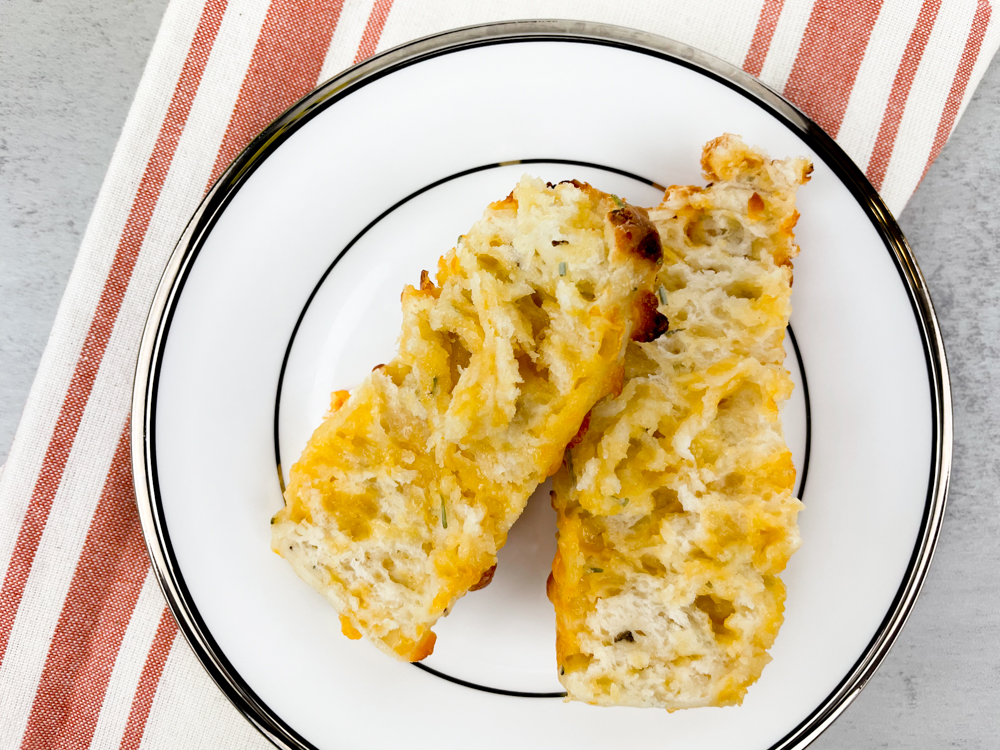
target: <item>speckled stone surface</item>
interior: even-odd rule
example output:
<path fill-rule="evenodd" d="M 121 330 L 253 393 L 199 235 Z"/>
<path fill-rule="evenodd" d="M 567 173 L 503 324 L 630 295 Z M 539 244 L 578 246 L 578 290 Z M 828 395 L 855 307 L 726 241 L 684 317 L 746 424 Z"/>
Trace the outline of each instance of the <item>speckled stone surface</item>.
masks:
<path fill-rule="evenodd" d="M 993 61 L 956 130 L 899 219 L 928 283 L 944 335 L 952 381 L 955 430 L 953 469 L 946 518 L 933 565 L 910 619 L 884 663 L 861 696 L 813 746 L 822 750 L 884 748 L 1000 748 L 1000 56 Z"/>
<path fill-rule="evenodd" d="M 81 240 L 167 3 L 163 0 L 0 0 L 0 464 L 5 460 Z"/>
<path fill-rule="evenodd" d="M 914 612 L 884 664 L 857 700 L 813 746 L 819 750 L 886 748 L 1000 748 L 1000 396 L 1000 100 L 1000 57 L 990 67 L 956 131 L 900 219 L 927 278 L 944 333 L 952 376 L 955 418 L 955 453 L 948 513 L 935 561 Z M 153 41 L 166 0 L 4 0 L 0 10 L 0 462 L 4 461 L 87 221 Z"/>

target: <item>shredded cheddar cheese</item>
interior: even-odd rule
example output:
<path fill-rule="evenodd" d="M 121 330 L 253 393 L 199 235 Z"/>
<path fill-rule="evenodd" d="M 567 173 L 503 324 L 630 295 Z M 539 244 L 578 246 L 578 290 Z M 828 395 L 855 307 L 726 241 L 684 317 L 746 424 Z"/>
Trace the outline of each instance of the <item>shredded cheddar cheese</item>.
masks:
<path fill-rule="evenodd" d="M 583 183 L 548 185 L 525 177 L 509 197 L 491 205 L 479 222 L 439 261 L 435 285 L 425 271 L 418 288 L 405 287 L 402 297 L 404 323 L 396 358 L 375 370 L 350 396 L 334 393 L 329 414 L 291 470 L 283 508 L 272 523 L 272 545 L 304 581 L 323 594 L 340 614 L 343 633 L 351 639 L 363 634 L 384 651 L 402 660 L 418 661 L 434 649 L 433 624 L 467 592 L 488 583 L 509 529 L 537 485 L 559 467 L 565 448 L 594 404 L 619 385 L 629 336 L 642 333 L 651 316 L 648 303 L 660 255 L 659 239 L 645 212 L 623 204 Z"/>
<path fill-rule="evenodd" d="M 802 504 L 792 495 L 795 472 L 782 432 L 779 409 L 793 388 L 784 364 L 783 338 L 790 312 L 796 188 L 807 181 L 812 168 L 803 158 L 774 162 L 731 135 L 707 144 L 701 162 L 709 187 L 671 187 L 658 207 L 648 212 L 662 240 L 664 261 L 656 280 L 658 310 L 668 321 L 667 331 L 652 341 L 629 344 L 623 389 L 594 406 L 586 432 L 570 450 L 554 482 L 553 503 L 558 515 L 558 549 L 548 590 L 556 610 L 559 675 L 570 699 L 601 705 L 653 706 L 669 709 L 738 704 L 770 658 L 767 653 L 782 623 L 785 589 L 778 575 L 800 543 L 796 517 Z"/>

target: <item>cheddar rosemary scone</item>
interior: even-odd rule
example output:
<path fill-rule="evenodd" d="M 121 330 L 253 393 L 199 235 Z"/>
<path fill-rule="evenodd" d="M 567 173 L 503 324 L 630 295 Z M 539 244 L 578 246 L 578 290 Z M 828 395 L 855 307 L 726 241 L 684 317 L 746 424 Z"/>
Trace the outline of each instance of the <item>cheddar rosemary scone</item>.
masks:
<path fill-rule="evenodd" d="M 402 293 L 403 325 L 397 358 L 374 371 L 352 394 L 335 394 L 332 410 L 291 470 L 285 508 L 272 519 L 272 546 L 308 584 L 323 594 L 340 613 L 343 633 L 353 639 L 365 634 L 382 650 L 402 660 L 417 661 L 432 652 L 435 637 L 430 628 L 465 592 L 487 583 L 510 528 L 536 486 L 559 467 L 566 446 L 593 405 L 621 383 L 626 343 L 650 321 L 653 282 L 660 258 L 659 238 L 646 213 L 581 183 L 569 182 L 553 186 L 525 177 L 507 199 L 492 204 L 481 219 L 438 264 L 437 286 L 424 271 L 419 288 L 406 287 Z"/>
<path fill-rule="evenodd" d="M 668 188 L 660 206 L 648 212 L 662 239 L 664 259 L 656 281 L 663 334 L 652 341 L 631 343 L 627 349 L 623 391 L 598 403 L 555 479 L 553 501 L 558 517 L 558 548 L 548 592 L 556 610 L 559 674 L 569 698 L 601 705 L 655 706 L 670 709 L 738 704 L 761 672 L 783 618 L 784 587 L 778 575 L 800 543 L 796 519 L 801 504 L 792 494 L 795 472 L 779 419 L 779 406 L 793 389 L 784 365 L 783 337 L 790 313 L 796 189 L 807 181 L 812 166 L 803 158 L 775 162 L 728 134 L 706 145 L 701 163 L 709 186 Z"/>

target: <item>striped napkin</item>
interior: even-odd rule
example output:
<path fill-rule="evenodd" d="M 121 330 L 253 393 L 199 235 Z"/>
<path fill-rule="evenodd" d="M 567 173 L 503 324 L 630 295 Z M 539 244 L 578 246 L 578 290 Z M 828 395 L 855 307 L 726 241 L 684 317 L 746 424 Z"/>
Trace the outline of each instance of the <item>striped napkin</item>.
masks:
<path fill-rule="evenodd" d="M 944 145 L 1000 41 L 1000 29 L 986 0 L 680 0 L 655 3 L 636 0 L 481 0 L 171 0 L 92 216 L 0 485 L 0 748 L 270 748 L 214 687 L 179 634 L 150 571 L 134 503 L 129 458 L 130 390 L 139 338 L 156 283 L 170 251 L 206 189 L 256 132 L 320 81 L 375 53 L 428 33 L 473 23 L 531 17 L 578 18 L 635 27 L 686 42 L 740 66 L 792 100 L 839 142 L 898 213 Z"/>

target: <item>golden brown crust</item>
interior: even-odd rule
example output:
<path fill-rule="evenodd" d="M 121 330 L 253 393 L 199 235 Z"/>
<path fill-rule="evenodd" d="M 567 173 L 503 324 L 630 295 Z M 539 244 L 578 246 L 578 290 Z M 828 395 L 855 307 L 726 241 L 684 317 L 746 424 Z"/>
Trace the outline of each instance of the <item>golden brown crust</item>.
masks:
<path fill-rule="evenodd" d="M 421 270 L 420 281 L 420 291 L 435 291 L 435 286 L 431 280 L 428 271 L 424 270 Z"/>
<path fill-rule="evenodd" d="M 628 205 L 624 205 L 610 212 L 609 220 L 615 229 L 616 243 L 619 251 L 626 254 L 633 254 L 650 261 L 659 262 L 662 258 L 662 252 L 659 234 L 645 209 Z"/>
<path fill-rule="evenodd" d="M 592 186 L 589 183 L 581 182 L 575 179 L 568 179 L 570 180 L 565 180 L 555 183 L 550 182 L 546 183 L 547 187 L 552 188 L 562 184 L 570 184 L 582 190 L 593 190 Z"/>
<path fill-rule="evenodd" d="M 733 137 L 729 133 L 709 141 L 704 147 L 701 163 L 705 179 L 713 181 L 735 180 L 741 173 L 758 171 L 765 162 L 764 158 L 757 152 L 747 149 L 734 149 L 728 148 L 730 141 Z"/>
<path fill-rule="evenodd" d="M 506 210 L 516 210 L 518 206 L 518 203 L 513 190 L 504 199 L 491 203 L 489 207 L 490 209 L 499 211 Z"/>
<path fill-rule="evenodd" d="M 497 565 L 495 564 L 485 571 L 478 582 L 470 588 L 470 591 L 478 591 L 484 589 L 491 583 L 495 573 Z"/>
<path fill-rule="evenodd" d="M 668 318 L 658 311 L 659 301 L 655 293 L 644 291 L 636 295 L 636 322 L 633 332 L 632 340 L 641 343 L 646 343 L 655 340 L 668 331 L 669 323 Z"/>

